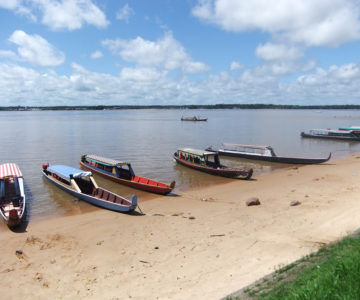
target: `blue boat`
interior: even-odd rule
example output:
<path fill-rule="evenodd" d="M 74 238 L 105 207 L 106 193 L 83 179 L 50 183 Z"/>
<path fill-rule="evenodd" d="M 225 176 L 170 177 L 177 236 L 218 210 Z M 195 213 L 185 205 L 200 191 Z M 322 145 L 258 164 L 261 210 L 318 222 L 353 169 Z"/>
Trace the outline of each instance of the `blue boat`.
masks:
<path fill-rule="evenodd" d="M 86 172 L 82 170 L 63 165 L 56 165 L 50 166 L 47 164 L 42 164 L 43 170 L 42 169 L 43 176 L 60 188 L 74 196 L 80 199 L 97 206 L 111 210 L 121 212 L 130 212 L 136 209 L 137 205 L 137 196 L 133 195 L 131 201 L 125 198 L 103 188 L 99 187 L 93 177 L 91 172 Z"/>

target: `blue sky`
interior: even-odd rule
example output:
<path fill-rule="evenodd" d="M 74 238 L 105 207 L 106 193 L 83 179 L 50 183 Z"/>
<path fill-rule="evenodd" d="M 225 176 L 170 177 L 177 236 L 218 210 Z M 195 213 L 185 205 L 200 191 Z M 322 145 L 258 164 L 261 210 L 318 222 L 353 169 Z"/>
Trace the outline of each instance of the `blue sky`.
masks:
<path fill-rule="evenodd" d="M 144 105 L 242 103 L 260 103 L 310 105 L 343 104 L 360 104 L 360 65 L 359 61 L 360 45 L 360 1 L 353 0 L 173 0 L 0 0 L 0 105 Z"/>

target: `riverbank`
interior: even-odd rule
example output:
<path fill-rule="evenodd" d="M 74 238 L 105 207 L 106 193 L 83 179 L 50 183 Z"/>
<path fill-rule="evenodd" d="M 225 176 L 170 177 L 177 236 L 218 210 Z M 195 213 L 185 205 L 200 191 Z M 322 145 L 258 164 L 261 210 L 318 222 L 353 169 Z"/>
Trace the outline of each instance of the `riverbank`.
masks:
<path fill-rule="evenodd" d="M 146 216 L 126 215 L 100 209 L 90 213 L 30 223 L 25 233 L 15 233 L 8 230 L 2 232 L 0 239 L 0 277 L 4 287 L 3 299 L 28 298 L 79 299 L 218 299 L 249 284 L 283 265 L 290 263 L 328 243 L 353 232 L 360 227 L 360 222 L 357 216 L 360 211 L 360 155 L 353 155 L 346 158 L 319 165 L 313 165 L 286 169 L 248 181 L 235 180 L 223 185 L 187 191 L 175 197 L 161 197 L 139 204 Z M 251 197 L 258 197 L 262 205 L 248 207 L 245 203 Z M 292 201 L 298 201 L 301 205 L 291 206 Z M 21 250 L 23 254 L 16 254 L 15 250 Z"/>

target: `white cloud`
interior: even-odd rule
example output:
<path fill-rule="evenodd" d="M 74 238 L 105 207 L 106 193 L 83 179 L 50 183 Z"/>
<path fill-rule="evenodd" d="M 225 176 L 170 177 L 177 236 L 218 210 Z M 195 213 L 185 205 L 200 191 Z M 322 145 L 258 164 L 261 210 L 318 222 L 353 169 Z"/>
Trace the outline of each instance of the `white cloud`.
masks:
<path fill-rule="evenodd" d="M 308 72 L 312 70 L 316 67 L 317 64 L 316 61 L 312 60 L 310 61 L 309 61 L 303 65 L 301 71 L 304 72 Z"/>
<path fill-rule="evenodd" d="M 36 22 L 37 20 L 36 16 L 31 12 L 32 7 L 26 7 L 26 4 L 24 0 L 0 0 L 0 8 L 2 8 L 14 11 L 17 14 L 27 16 L 31 21 Z"/>
<path fill-rule="evenodd" d="M 268 61 L 285 60 L 294 60 L 298 59 L 303 56 L 303 54 L 298 47 L 290 46 L 282 44 L 267 43 L 263 45 L 259 45 L 256 49 L 256 54 L 258 57 Z"/>
<path fill-rule="evenodd" d="M 38 66 L 57 66 L 61 64 L 65 61 L 65 56 L 62 52 L 58 50 L 39 35 L 29 35 L 23 31 L 17 30 L 10 36 L 9 41 L 17 45 L 18 47 L 18 54 L 20 58 L 28 62 L 33 65 Z"/>
<path fill-rule="evenodd" d="M 337 46 L 360 38 L 360 13 L 358 1 L 346 0 L 304 0 L 300 1 L 296 0 L 251 0 L 253 1 L 241 0 L 236 1 L 230 0 L 198 0 L 198 4 L 193 8 L 192 12 L 194 16 L 207 22 L 215 24 L 226 30 L 236 32 L 241 32 L 257 30 L 264 32 L 270 33 L 272 37 L 285 42 L 292 42 L 303 44 L 307 46 Z"/>
<path fill-rule="evenodd" d="M 12 52 L 14 51 L 4 50 L 0 50 L 0 57 L 16 60 L 17 58 L 17 57 L 16 53 Z"/>
<path fill-rule="evenodd" d="M 360 76 L 360 65 L 358 64 L 350 63 L 352 64 L 346 64 L 339 67 L 340 66 L 331 66 L 329 69 L 329 75 L 337 79 L 344 80 L 351 80 L 355 78 L 359 78 Z"/>
<path fill-rule="evenodd" d="M 98 51 L 94 51 L 91 55 L 92 60 L 93 59 L 97 59 L 103 57 L 103 53 L 102 52 L 97 50 Z"/>
<path fill-rule="evenodd" d="M 0 8 L 2 8 L 12 10 L 16 9 L 20 4 L 21 2 L 21 0 L 0 0 Z"/>
<path fill-rule="evenodd" d="M 13 0 L 0 0 L 0 7 L 8 9 L 20 14 L 28 16 L 34 23 L 37 19 L 36 15 L 40 13 L 41 22 L 53 30 L 61 30 L 65 29 L 69 30 L 73 30 L 82 28 L 84 24 L 89 24 L 101 28 L 105 28 L 109 23 L 104 13 L 90 0 Z"/>
<path fill-rule="evenodd" d="M 194 62 L 186 52 L 182 45 L 174 39 L 171 33 L 167 33 L 164 37 L 154 42 L 138 37 L 132 40 L 123 40 L 119 39 L 113 40 L 103 40 L 102 45 L 110 49 L 113 54 L 121 56 L 124 61 L 136 63 L 138 65 L 142 67 L 158 67 L 167 70 L 181 69 L 184 73 L 197 73 L 206 71 L 210 68 L 205 64 L 201 62 Z"/>
<path fill-rule="evenodd" d="M 240 70 L 244 68 L 244 67 L 241 63 L 234 61 L 232 61 L 230 65 L 230 70 L 233 71 Z"/>
<path fill-rule="evenodd" d="M 52 71 L 46 70 L 38 71 L 13 64 L 0 64 L 0 93 L 2 97 L 2 105 L 108 105 L 113 104 L 117 105 L 126 104 L 130 105 L 143 104 L 183 104 L 246 103 L 295 104 L 311 105 L 320 104 L 357 104 L 360 96 L 360 64 L 347 64 L 323 69 L 319 68 L 286 83 L 279 83 L 278 77 L 274 74 L 270 66 L 264 66 L 250 70 L 244 70 L 240 76 L 233 76 L 227 72 L 223 72 L 217 75 L 211 75 L 205 79 L 196 81 L 190 80 L 184 76 L 180 79 L 169 77 L 166 71 L 162 71 L 152 68 L 123 68 L 118 76 L 92 72 L 80 65 L 72 63 L 73 72 L 70 76 L 59 75 Z"/>
<path fill-rule="evenodd" d="M 31 0 L 38 5 L 43 14 L 42 23 L 54 30 L 59 30 L 64 29 L 73 30 L 81 28 L 85 24 L 89 24 L 101 28 L 106 28 L 109 22 L 108 22 L 105 15 L 97 6 L 93 4 L 91 0 L 63 0 L 59 1 L 37 0 Z"/>
<path fill-rule="evenodd" d="M 130 17 L 135 14 L 132 8 L 127 4 L 125 6 L 116 13 L 116 18 L 119 20 L 126 21 L 124 22 L 129 22 Z"/>
<path fill-rule="evenodd" d="M 156 70 L 157 69 L 149 68 L 124 68 L 121 70 L 120 77 L 121 79 L 126 80 L 140 82 L 154 82 L 159 80 L 164 77 L 165 73 L 161 73 Z"/>

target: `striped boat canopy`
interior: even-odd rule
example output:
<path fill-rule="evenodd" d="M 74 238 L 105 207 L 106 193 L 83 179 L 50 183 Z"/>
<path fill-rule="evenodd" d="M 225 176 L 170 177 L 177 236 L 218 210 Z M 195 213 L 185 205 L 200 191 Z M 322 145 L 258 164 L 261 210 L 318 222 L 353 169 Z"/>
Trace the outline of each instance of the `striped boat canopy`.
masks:
<path fill-rule="evenodd" d="M 130 165 L 130 163 L 128 162 L 115 160 L 110 158 L 107 158 L 95 155 L 86 155 L 86 158 L 95 162 L 102 163 L 100 164 L 111 166 L 115 166 Z"/>
<path fill-rule="evenodd" d="M 17 164 L 13 163 L 6 163 L 1 165 L 0 166 L 0 179 L 2 179 L 10 177 L 18 178 L 23 176 Z"/>

